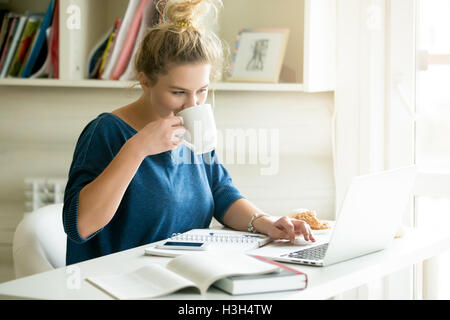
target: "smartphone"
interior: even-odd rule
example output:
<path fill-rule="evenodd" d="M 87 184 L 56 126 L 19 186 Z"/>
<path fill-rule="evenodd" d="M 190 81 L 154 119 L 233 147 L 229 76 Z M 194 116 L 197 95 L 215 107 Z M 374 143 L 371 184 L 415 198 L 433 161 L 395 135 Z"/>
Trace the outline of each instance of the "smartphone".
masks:
<path fill-rule="evenodd" d="M 156 246 L 156 248 L 163 249 L 167 249 L 186 250 L 206 250 L 207 248 L 207 243 L 201 242 L 191 242 L 171 241 L 167 241 L 163 243 Z"/>

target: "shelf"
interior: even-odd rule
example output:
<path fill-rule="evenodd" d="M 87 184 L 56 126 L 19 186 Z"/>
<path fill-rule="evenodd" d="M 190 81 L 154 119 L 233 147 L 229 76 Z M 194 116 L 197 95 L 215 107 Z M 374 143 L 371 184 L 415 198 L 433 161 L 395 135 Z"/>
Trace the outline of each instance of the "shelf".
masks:
<path fill-rule="evenodd" d="M 128 81 L 118 81 L 96 80 L 69 80 L 47 79 L 27 79 L 7 78 L 5 79 L 0 79 L 0 86 L 13 86 L 36 87 L 57 87 L 80 88 L 120 88 L 124 89 L 128 88 L 137 89 L 141 87 L 138 85 L 134 85 L 138 82 Z M 257 91 L 280 92 L 304 92 L 302 84 L 296 83 L 251 83 L 229 82 L 220 82 L 212 86 L 212 89 L 219 91 Z"/>
<path fill-rule="evenodd" d="M 231 82 L 218 82 L 213 88 L 219 91 L 254 91 L 287 92 L 303 92 L 303 85 L 299 83 L 253 83 Z"/>
<path fill-rule="evenodd" d="M 59 87 L 82 88 L 125 88 L 130 87 L 135 83 L 131 81 L 115 81 L 93 80 L 70 80 L 48 79 L 27 79 L 7 78 L 5 79 L 0 79 L 0 86 L 13 86 L 36 87 Z"/>

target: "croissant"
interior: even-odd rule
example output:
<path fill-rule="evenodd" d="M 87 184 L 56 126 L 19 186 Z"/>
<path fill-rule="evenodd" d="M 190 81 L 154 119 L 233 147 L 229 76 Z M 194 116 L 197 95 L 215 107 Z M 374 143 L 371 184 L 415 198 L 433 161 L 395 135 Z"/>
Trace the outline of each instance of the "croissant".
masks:
<path fill-rule="evenodd" d="M 304 221 L 309 225 L 312 230 L 318 230 L 327 229 L 331 228 L 331 227 L 328 222 L 324 221 L 320 221 L 316 216 L 316 212 L 314 211 L 303 211 L 305 212 L 301 212 L 290 214 L 289 217 Z"/>

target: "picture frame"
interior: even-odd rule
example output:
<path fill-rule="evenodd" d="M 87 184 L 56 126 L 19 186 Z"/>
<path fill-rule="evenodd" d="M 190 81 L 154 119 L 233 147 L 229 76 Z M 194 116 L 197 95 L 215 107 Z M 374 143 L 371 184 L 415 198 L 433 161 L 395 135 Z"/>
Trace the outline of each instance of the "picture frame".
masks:
<path fill-rule="evenodd" d="M 232 63 L 230 70 L 226 81 L 247 82 L 260 82 L 277 83 L 279 80 L 280 73 L 286 50 L 289 34 L 289 29 L 281 28 L 260 28 L 256 29 L 243 29 L 239 31 L 235 44 Z"/>

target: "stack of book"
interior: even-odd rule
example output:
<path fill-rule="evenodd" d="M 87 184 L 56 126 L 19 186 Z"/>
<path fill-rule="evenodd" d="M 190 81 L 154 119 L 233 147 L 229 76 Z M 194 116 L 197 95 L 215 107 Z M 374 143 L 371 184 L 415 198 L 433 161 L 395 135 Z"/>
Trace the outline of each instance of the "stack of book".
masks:
<path fill-rule="evenodd" d="M 163 20 L 158 11 L 163 12 L 165 5 L 165 1 L 160 1 L 159 6 L 159 11 L 155 8 L 159 0 L 129 0 L 128 6 L 124 16 L 117 18 L 110 30 L 101 38 L 90 52 L 88 60 L 88 77 L 92 79 L 115 80 L 120 80 L 124 81 L 137 79 L 137 75 L 135 73 L 133 64 L 134 58 L 140 43 L 144 36 L 147 29 Z"/>
<path fill-rule="evenodd" d="M 43 77 L 58 78 L 59 38 L 58 26 L 59 22 L 59 0 L 50 0 L 46 13 L 38 13 L 28 12 L 21 14 L 5 11 L 0 11 L 0 78 L 12 77 L 25 78 L 34 78 Z"/>

